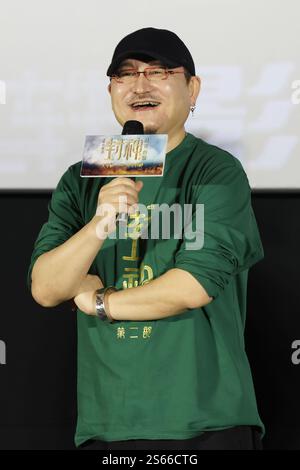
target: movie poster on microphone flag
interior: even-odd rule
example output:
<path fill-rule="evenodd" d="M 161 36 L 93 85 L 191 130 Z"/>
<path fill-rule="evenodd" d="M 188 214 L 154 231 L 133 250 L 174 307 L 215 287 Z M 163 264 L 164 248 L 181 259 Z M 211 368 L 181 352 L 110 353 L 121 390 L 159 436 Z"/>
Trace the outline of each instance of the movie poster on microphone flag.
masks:
<path fill-rule="evenodd" d="M 86 136 L 80 176 L 87 177 L 130 176 L 128 177 L 141 176 L 163 176 L 168 136 L 167 134 L 141 134 L 137 135 L 124 135 L 106 136 L 102 135 L 96 136 Z"/>

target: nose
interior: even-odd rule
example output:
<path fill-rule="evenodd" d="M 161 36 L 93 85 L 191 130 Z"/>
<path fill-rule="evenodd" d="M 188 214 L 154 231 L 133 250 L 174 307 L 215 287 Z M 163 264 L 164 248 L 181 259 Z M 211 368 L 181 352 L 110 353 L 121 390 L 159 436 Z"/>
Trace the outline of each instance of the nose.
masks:
<path fill-rule="evenodd" d="M 147 91 L 151 89 L 151 82 L 147 79 L 143 73 L 140 73 L 138 77 L 133 84 L 133 91 L 136 93 L 142 93 Z"/>

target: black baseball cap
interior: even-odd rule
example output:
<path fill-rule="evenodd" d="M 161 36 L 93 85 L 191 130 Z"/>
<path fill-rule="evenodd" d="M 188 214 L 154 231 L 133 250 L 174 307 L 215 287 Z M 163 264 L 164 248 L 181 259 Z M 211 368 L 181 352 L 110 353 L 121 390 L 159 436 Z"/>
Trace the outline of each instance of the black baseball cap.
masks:
<path fill-rule="evenodd" d="M 172 68 L 182 66 L 188 70 L 193 77 L 195 74 L 195 67 L 193 59 L 188 49 L 184 43 L 174 32 L 168 30 L 149 27 L 135 31 L 124 37 L 118 44 L 115 49 L 110 66 L 107 71 L 107 76 L 112 76 L 116 71 L 122 61 L 127 58 L 138 59 L 136 60 L 156 59 L 161 61 L 164 66 Z"/>

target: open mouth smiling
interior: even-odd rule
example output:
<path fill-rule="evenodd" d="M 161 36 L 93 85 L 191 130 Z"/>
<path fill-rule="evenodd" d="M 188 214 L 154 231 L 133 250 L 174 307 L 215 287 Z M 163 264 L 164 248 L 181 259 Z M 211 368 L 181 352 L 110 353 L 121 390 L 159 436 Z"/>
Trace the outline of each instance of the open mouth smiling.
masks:
<path fill-rule="evenodd" d="M 137 101 L 131 104 L 130 106 L 132 110 L 137 111 L 143 111 L 152 109 L 156 108 L 161 104 L 159 103 L 160 102 L 148 100 L 150 101 Z"/>

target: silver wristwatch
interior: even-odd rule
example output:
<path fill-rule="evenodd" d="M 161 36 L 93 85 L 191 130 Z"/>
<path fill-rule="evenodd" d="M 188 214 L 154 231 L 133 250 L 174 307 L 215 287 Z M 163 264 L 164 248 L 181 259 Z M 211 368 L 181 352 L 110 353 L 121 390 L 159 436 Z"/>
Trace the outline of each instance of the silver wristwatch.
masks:
<path fill-rule="evenodd" d="M 109 291 L 113 292 L 118 290 L 115 287 L 111 286 L 107 287 L 96 290 L 96 316 L 102 320 L 109 320 L 107 321 L 112 322 L 114 321 L 111 317 L 107 312 L 106 307 L 104 301 L 104 297 L 106 293 L 107 292 Z"/>

